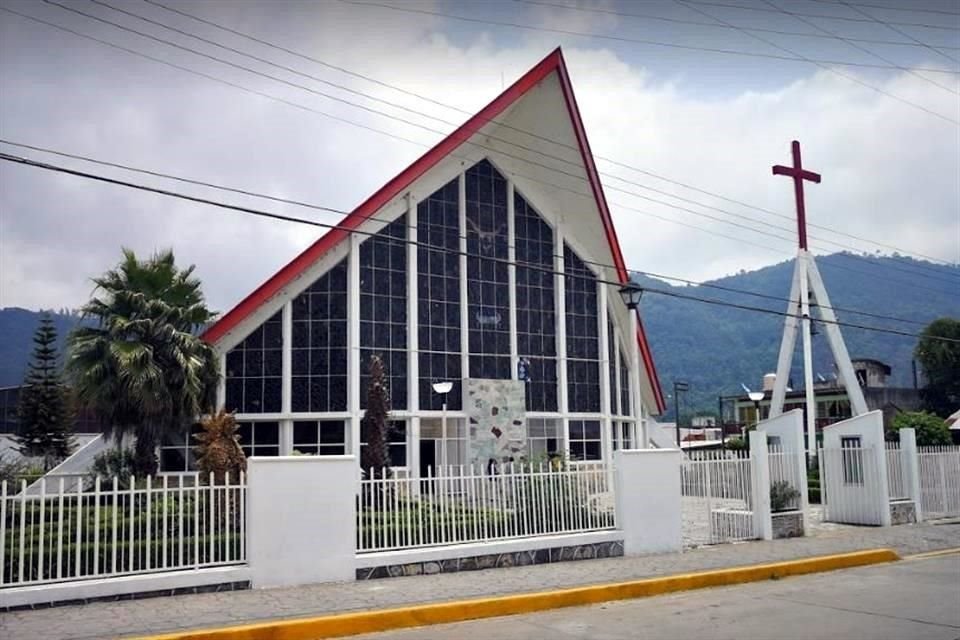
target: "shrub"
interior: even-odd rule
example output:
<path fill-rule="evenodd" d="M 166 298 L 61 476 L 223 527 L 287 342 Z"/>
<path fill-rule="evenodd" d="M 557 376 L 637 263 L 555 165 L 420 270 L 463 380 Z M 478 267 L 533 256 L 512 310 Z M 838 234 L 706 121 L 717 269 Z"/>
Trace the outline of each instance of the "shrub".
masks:
<path fill-rule="evenodd" d="M 777 512 L 789 510 L 793 501 L 800 497 L 800 493 L 786 481 L 779 481 L 772 484 L 770 488 L 770 506 L 772 512 Z"/>
<path fill-rule="evenodd" d="M 888 440 L 899 441 L 899 430 L 905 428 L 915 428 L 917 446 L 936 446 L 952 444 L 950 432 L 944 420 L 933 414 L 925 412 L 901 412 L 896 415 L 892 421 L 891 430 L 886 435 Z"/>

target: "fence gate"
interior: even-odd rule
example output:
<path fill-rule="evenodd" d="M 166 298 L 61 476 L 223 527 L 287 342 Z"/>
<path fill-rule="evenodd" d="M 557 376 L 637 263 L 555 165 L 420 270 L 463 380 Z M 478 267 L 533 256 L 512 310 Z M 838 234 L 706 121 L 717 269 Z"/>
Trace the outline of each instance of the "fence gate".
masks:
<path fill-rule="evenodd" d="M 824 508 L 824 520 L 839 523 L 866 525 L 880 525 L 889 524 L 889 498 L 886 478 L 888 471 L 886 462 L 881 462 L 889 459 L 882 448 L 879 452 L 875 446 L 828 447 L 819 449 L 818 461 L 821 475 L 821 501 Z"/>
<path fill-rule="evenodd" d="M 921 510 L 924 518 L 960 517 L 960 447 L 918 447 Z"/>
<path fill-rule="evenodd" d="M 752 496 L 751 459 L 748 452 L 716 451 L 691 452 L 682 465 L 682 530 L 684 547 L 692 547 L 752 539 L 756 538 L 752 506 Z"/>

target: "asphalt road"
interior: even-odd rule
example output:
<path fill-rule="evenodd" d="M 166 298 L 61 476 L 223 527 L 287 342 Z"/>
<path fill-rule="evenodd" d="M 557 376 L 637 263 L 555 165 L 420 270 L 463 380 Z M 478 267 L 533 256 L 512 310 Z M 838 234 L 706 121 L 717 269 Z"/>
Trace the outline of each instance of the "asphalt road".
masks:
<path fill-rule="evenodd" d="M 960 553 L 836 572 L 656 597 L 507 617 L 357 636 L 356 640 L 423 640 L 464 638 L 506 640 L 536 639 L 567 640 L 673 639 L 748 640 L 828 638 L 834 640 L 960 640 Z"/>

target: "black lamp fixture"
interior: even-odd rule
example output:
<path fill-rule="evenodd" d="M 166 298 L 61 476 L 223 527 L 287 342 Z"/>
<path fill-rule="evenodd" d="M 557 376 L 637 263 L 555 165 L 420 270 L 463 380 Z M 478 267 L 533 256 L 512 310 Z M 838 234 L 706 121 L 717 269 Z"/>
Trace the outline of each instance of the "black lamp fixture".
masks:
<path fill-rule="evenodd" d="M 634 282 L 630 281 L 620 288 L 619 292 L 624 303 L 629 309 L 633 310 L 637 309 L 644 292 L 644 289 Z"/>

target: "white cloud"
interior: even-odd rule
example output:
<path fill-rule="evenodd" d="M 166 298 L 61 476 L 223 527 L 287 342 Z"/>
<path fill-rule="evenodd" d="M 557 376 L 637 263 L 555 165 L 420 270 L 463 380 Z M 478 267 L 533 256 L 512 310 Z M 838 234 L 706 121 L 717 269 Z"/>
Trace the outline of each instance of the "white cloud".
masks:
<path fill-rule="evenodd" d="M 808 167 L 825 175 L 823 183 L 807 188 L 810 221 L 948 260 L 960 260 L 960 144 L 957 127 L 823 71 L 761 91 L 745 77 L 742 88 L 719 97 L 703 96 L 684 79 L 641 68 L 602 48 L 585 48 L 581 42 L 564 50 L 594 153 L 762 207 L 792 215 L 790 181 L 769 175 L 772 163 L 789 163 L 789 140 L 800 138 Z M 343 209 L 351 209 L 420 154 L 424 149 L 150 63 L 5 17 L 0 20 L 0 132 L 3 137 Z M 89 293 L 89 278 L 117 261 L 121 244 L 145 251 L 172 245 L 182 263 L 196 263 L 213 305 L 226 310 L 322 233 L 322 229 L 271 222 L 3 163 L 0 167 L 0 305 L 55 307 L 80 304 Z M 436 20 L 399 13 L 364 14 L 334 2 L 308 8 L 291 4 L 278 16 L 254 7 L 241 14 L 209 17 L 331 62 L 473 112 L 550 50 L 543 33 L 509 41 L 488 34 L 466 38 Z M 777 248 L 772 252 L 643 216 L 616 205 L 612 208 L 629 265 L 640 269 L 695 278 L 716 277 L 790 257 L 792 242 L 767 238 L 621 193 L 616 187 L 668 200 L 637 185 L 649 186 L 785 227 L 778 234 L 793 237 L 792 223 L 600 161 L 601 168 L 639 185 L 605 178 L 609 200 Z M 428 144 L 440 137 L 298 90 L 177 54 L 178 62 L 290 100 Z M 230 44 L 362 91 L 459 123 L 467 116 L 234 38 Z M 957 98 L 908 74 L 868 79 L 905 98 L 956 117 Z M 174 184 L 175 189 L 328 222 L 337 216 Z M 445 132 L 453 126 L 365 102 Z M 256 64 L 266 72 L 333 93 L 335 89 Z M 577 28 L 613 28 L 602 22 Z M 182 28 L 200 29 L 181 19 Z"/>

